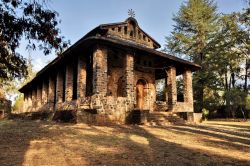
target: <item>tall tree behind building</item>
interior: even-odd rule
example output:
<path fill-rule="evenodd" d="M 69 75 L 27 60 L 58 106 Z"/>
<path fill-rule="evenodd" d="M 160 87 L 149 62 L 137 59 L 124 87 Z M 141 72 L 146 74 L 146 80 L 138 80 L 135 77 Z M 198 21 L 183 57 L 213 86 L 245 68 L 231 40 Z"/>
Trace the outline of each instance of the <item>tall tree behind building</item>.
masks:
<path fill-rule="evenodd" d="M 205 87 L 215 86 L 214 78 L 216 77 L 213 72 L 209 72 L 210 64 L 206 59 L 211 56 L 211 50 L 210 43 L 215 34 L 218 29 L 217 23 L 218 17 L 217 12 L 217 7 L 213 0 L 189 0 L 181 5 L 179 12 L 175 15 L 173 19 L 175 22 L 174 29 L 170 36 L 166 38 L 167 42 L 166 51 L 177 55 L 178 56 L 189 56 L 185 59 L 189 59 L 198 64 L 201 65 L 202 69 L 194 74 L 194 87 L 195 111 L 201 111 L 204 106 L 204 91 Z"/>

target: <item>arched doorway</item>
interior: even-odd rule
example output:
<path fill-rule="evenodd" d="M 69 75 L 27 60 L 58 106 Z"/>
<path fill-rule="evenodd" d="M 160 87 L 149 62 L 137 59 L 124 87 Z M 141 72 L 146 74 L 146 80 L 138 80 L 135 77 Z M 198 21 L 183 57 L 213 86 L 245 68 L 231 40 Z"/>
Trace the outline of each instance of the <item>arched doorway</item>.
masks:
<path fill-rule="evenodd" d="M 144 103 L 145 99 L 144 101 L 146 94 L 146 86 L 147 84 L 145 80 L 141 79 L 140 78 L 137 82 L 136 87 L 136 95 L 137 103 L 136 107 L 139 109 L 143 109 L 144 107 Z"/>

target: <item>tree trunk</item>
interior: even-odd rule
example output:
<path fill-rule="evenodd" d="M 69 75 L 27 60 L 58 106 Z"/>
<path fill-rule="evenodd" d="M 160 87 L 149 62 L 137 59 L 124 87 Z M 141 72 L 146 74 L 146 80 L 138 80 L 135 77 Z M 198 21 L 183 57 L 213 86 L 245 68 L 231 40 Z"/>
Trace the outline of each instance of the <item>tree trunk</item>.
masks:
<path fill-rule="evenodd" d="M 247 92 L 247 88 L 248 82 L 247 83 L 248 77 L 248 68 L 249 66 L 248 61 L 246 58 L 245 71 L 245 78 L 244 87 L 244 91 Z"/>
<path fill-rule="evenodd" d="M 235 88 L 235 81 L 236 83 L 235 78 L 235 73 L 233 73 L 235 72 L 231 73 L 232 85 L 233 88 Z"/>

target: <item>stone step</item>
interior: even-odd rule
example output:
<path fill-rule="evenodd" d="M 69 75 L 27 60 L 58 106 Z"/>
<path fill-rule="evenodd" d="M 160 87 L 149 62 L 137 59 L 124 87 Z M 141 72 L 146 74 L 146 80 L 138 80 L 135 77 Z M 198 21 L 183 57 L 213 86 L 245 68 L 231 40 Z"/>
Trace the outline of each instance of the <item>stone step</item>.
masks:
<path fill-rule="evenodd" d="M 157 125 L 161 125 L 178 124 L 184 124 L 185 122 L 185 120 L 179 117 L 176 113 L 170 112 L 151 112 L 148 116 L 148 125 L 152 125 L 152 126 Z"/>

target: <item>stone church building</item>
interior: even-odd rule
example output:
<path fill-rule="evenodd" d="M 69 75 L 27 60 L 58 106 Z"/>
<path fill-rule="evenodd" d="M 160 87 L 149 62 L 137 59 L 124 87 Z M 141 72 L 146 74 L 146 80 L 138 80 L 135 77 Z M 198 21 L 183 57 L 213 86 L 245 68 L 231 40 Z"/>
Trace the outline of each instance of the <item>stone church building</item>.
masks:
<path fill-rule="evenodd" d="M 126 123 L 133 112 L 137 112 L 142 117 L 146 118 L 155 112 L 161 112 L 180 113 L 192 118 L 193 108 L 192 73 L 201 68 L 198 65 L 156 50 L 160 48 L 160 44 L 144 31 L 139 26 L 135 18 L 131 17 L 123 22 L 108 24 L 102 24 L 92 30 L 87 34 L 41 70 L 34 79 L 18 90 L 24 94 L 24 111 L 28 112 L 49 111 L 53 112 L 68 111 L 75 111 L 77 116 L 77 121 L 81 121 L 85 122 L 90 121 L 107 123 L 111 122 Z M 159 104 L 156 100 L 156 80 L 166 79 L 166 91 L 165 100 Z M 177 94 L 176 77 L 181 74 L 183 78 L 183 101 L 177 101 Z"/>

